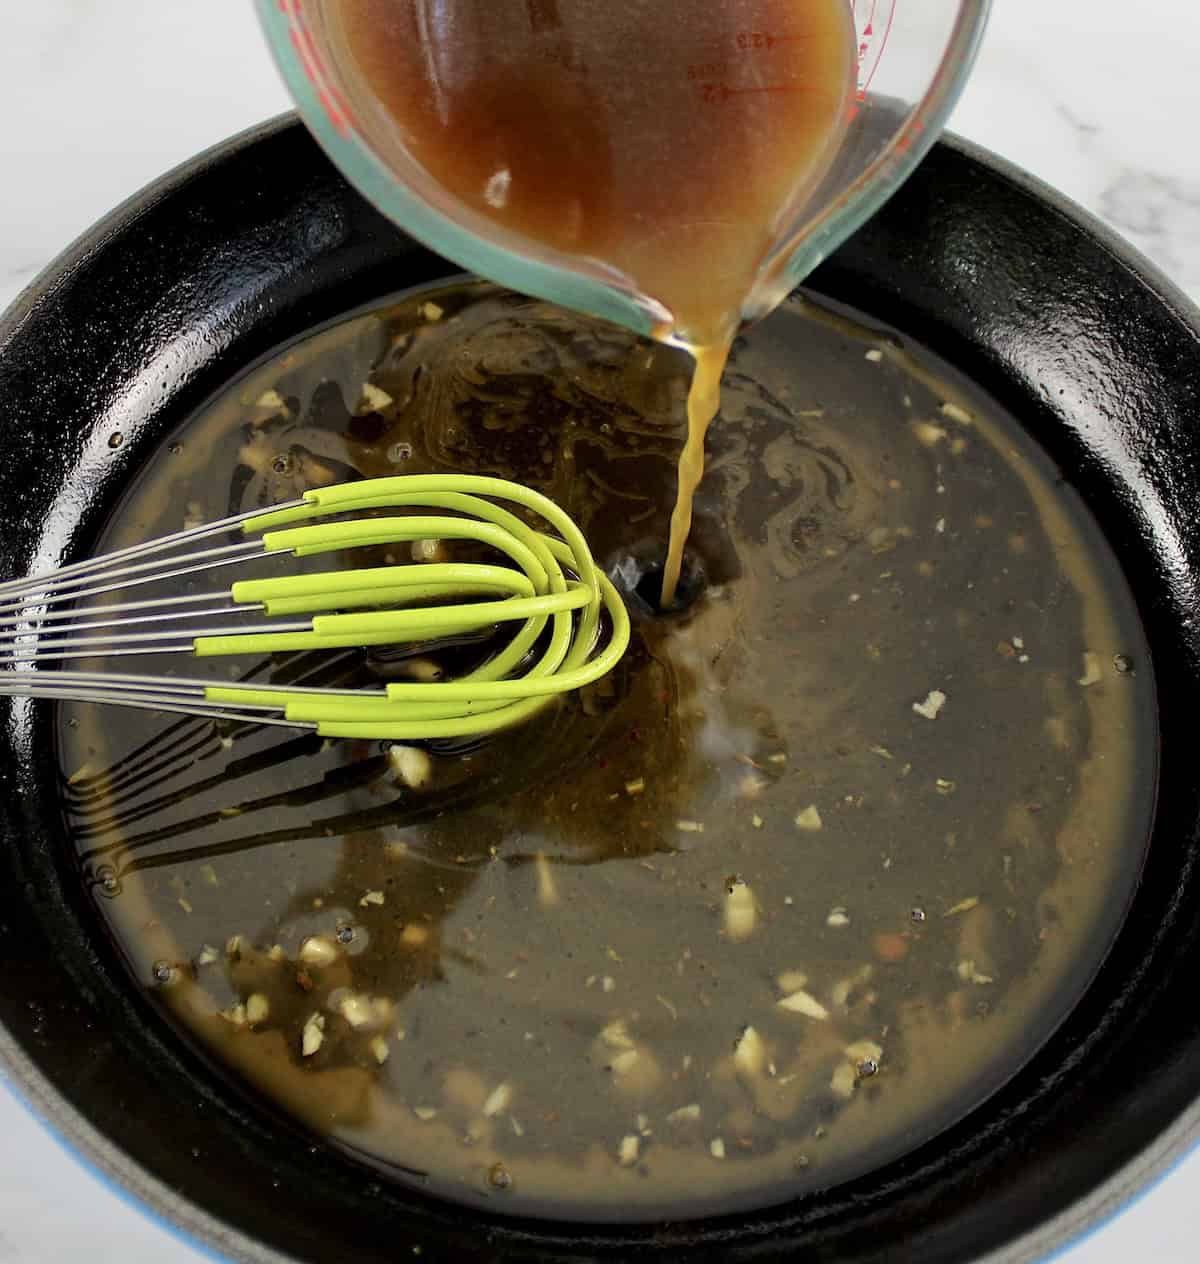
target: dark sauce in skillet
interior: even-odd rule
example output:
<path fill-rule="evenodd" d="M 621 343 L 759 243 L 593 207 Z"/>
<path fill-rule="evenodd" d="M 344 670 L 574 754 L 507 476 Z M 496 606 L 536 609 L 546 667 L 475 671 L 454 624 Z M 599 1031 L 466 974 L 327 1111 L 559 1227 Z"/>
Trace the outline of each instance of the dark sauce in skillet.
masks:
<path fill-rule="evenodd" d="M 1096 526 L 1021 429 L 943 367 L 849 317 L 793 299 L 733 350 L 693 531 L 681 612 L 657 618 L 648 602 L 670 515 L 689 365 L 682 354 L 480 283 L 417 294 L 314 335 L 249 375 L 168 438 L 112 518 L 104 547 L 296 495 L 306 486 L 384 473 L 454 469 L 520 478 L 568 508 L 638 614 L 632 648 L 614 676 L 488 744 L 388 751 L 379 743 L 321 742 L 310 734 L 64 705 L 59 726 L 67 812 L 84 880 L 136 978 L 230 1073 L 364 1160 L 451 1197 L 523 1214 L 619 1219 L 678 1217 L 767 1204 L 868 1171 L 936 1134 L 1017 1071 L 1079 997 L 1119 924 L 1140 868 L 1154 798 L 1155 722 L 1150 665 L 1129 592 Z M 234 671 L 360 679 L 429 670 L 458 647 L 413 660 L 236 663 Z M 230 673 L 231 663 L 171 661 L 178 674 Z M 163 672 L 163 658 L 129 666 Z"/>

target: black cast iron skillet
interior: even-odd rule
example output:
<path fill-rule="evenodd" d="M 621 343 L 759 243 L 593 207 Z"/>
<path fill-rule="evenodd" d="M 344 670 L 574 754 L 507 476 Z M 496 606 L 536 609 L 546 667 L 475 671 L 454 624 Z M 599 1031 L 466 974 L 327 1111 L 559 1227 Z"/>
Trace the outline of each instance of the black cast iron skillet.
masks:
<path fill-rule="evenodd" d="M 941 143 L 882 212 L 812 278 L 811 288 L 898 327 L 970 375 L 1041 440 L 1102 521 L 1125 567 L 1145 619 L 1161 692 L 1161 789 L 1154 840 L 1131 914 L 1095 983 L 1056 1035 L 1006 1088 L 947 1133 L 871 1177 L 775 1210 L 717 1221 L 641 1228 L 561 1226 L 504 1220 L 424 1200 L 304 1137 L 268 1110 L 232 1094 L 131 986 L 73 878 L 57 805 L 47 709 L 7 704 L 0 714 L 0 1061 L 29 1098 L 98 1166 L 186 1229 L 238 1260 L 398 1260 L 530 1262 L 610 1260 L 873 1262 L 1036 1258 L 1165 1166 L 1200 1128 L 1199 875 L 1196 868 L 1200 783 L 1193 754 L 1200 703 L 1197 614 L 1200 536 L 1200 317 L 1145 262 L 1047 190 L 959 143 Z M 164 432 L 272 348 L 354 307 L 457 271 L 389 226 L 343 183 L 299 124 L 285 117 L 207 153 L 126 204 L 71 248 L 0 321 L 0 572 L 56 563 L 87 547 L 126 480 Z"/>

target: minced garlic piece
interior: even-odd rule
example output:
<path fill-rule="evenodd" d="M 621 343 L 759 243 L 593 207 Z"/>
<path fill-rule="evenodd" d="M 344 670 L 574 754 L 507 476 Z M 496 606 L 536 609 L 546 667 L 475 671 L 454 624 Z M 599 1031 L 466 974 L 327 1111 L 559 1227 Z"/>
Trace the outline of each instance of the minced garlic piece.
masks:
<path fill-rule="evenodd" d="M 935 689 L 928 692 L 923 702 L 914 702 L 911 709 L 919 715 L 930 720 L 936 719 L 947 700 L 947 695 L 940 690 Z"/>
<path fill-rule="evenodd" d="M 343 998 L 338 1008 L 341 1015 L 353 1028 L 358 1029 L 371 1025 L 375 1018 L 374 1010 L 369 998 L 360 994 L 351 994 Z"/>
<path fill-rule="evenodd" d="M 766 1059 L 766 1050 L 760 1035 L 753 1026 L 747 1026 L 737 1042 L 734 1052 L 734 1065 L 739 1072 L 749 1076 L 756 1076 L 762 1073 Z"/>
<path fill-rule="evenodd" d="M 437 538 L 414 540 L 410 547 L 410 554 L 414 562 L 425 563 L 432 563 L 445 561 L 447 556 L 445 542 Z"/>
<path fill-rule="evenodd" d="M 1083 660 L 1084 665 L 1083 674 L 1077 682 L 1080 686 L 1087 687 L 1103 680 L 1099 657 L 1094 651 L 1084 651 Z"/>
<path fill-rule="evenodd" d="M 924 445 L 930 447 L 947 438 L 947 431 L 943 428 L 932 423 L 923 421 L 911 422 L 911 428 L 918 441 Z"/>
<path fill-rule="evenodd" d="M 822 829 L 823 822 L 816 804 L 811 804 L 795 816 L 794 823 L 800 829 L 806 831 L 817 831 Z"/>
<path fill-rule="evenodd" d="M 831 989 L 831 998 L 835 1006 L 840 1009 L 847 1008 L 851 993 L 859 986 L 869 981 L 873 974 L 873 967 L 867 963 L 855 975 L 844 978 L 836 982 Z"/>
<path fill-rule="evenodd" d="M 724 908 L 724 924 L 727 937 L 734 942 L 741 942 L 747 939 L 755 930 L 757 923 L 757 906 L 752 890 L 747 884 L 739 880 L 731 884 L 727 891 Z"/>
<path fill-rule="evenodd" d="M 862 1039 L 846 1047 L 844 1051 L 846 1057 L 853 1063 L 859 1063 L 868 1061 L 878 1063 L 882 1057 L 883 1051 L 881 1046 L 875 1041 L 868 1039 Z"/>
<path fill-rule="evenodd" d="M 634 1047 L 634 1042 L 630 1036 L 624 1019 L 615 1019 L 600 1031 L 600 1039 L 611 1048 L 618 1049 L 629 1049 Z"/>
<path fill-rule="evenodd" d="M 507 1082 L 503 1082 L 492 1091 L 484 1102 L 482 1113 L 485 1118 L 493 1118 L 507 1110 L 512 1101 L 513 1091 L 511 1084 Z"/>
<path fill-rule="evenodd" d="M 962 981 L 978 985 L 986 985 L 994 982 L 994 978 L 979 971 L 974 960 L 966 959 L 957 963 L 956 973 Z"/>
<path fill-rule="evenodd" d="M 381 411 L 393 403 L 393 398 L 386 392 L 371 382 L 364 382 L 361 389 L 359 410 L 363 412 L 372 411 Z"/>
<path fill-rule="evenodd" d="M 972 424 L 974 419 L 971 413 L 959 405 L 950 401 L 941 403 L 940 410 L 943 415 L 962 424 Z"/>
<path fill-rule="evenodd" d="M 325 1017 L 319 1013 L 313 1013 L 305 1023 L 302 1034 L 302 1044 L 301 1048 L 302 1056 L 307 1057 L 313 1056 L 321 1047 L 324 1041 Z"/>
<path fill-rule="evenodd" d="M 410 658 L 399 664 L 394 669 L 396 674 L 405 678 L 421 683 L 428 683 L 442 680 L 446 674 L 443 668 L 435 659 L 424 656 Z"/>
<path fill-rule="evenodd" d="M 777 1007 L 792 1012 L 797 1013 L 818 1021 L 823 1021 L 829 1019 L 829 1010 L 807 991 L 797 990 L 784 997 L 777 1002 Z"/>
<path fill-rule="evenodd" d="M 420 789 L 427 785 L 432 777 L 433 767 L 431 757 L 423 750 L 417 747 L 395 744 L 388 749 L 388 759 L 393 772 L 399 781 L 413 789 Z"/>
<path fill-rule="evenodd" d="M 340 949 L 326 936 L 310 936 L 304 940 L 299 949 L 299 959 L 303 964 L 321 967 L 332 965 L 338 958 Z"/>
<path fill-rule="evenodd" d="M 377 1063 L 381 1065 L 387 1061 L 390 1051 L 385 1038 L 383 1035 L 377 1035 L 372 1038 L 368 1044 L 368 1048 L 375 1059 Z"/>
<path fill-rule="evenodd" d="M 679 1108 L 669 1113 L 666 1117 L 668 1123 L 678 1123 L 698 1120 L 701 1116 L 701 1108 L 699 1104 L 693 1103 Z"/>

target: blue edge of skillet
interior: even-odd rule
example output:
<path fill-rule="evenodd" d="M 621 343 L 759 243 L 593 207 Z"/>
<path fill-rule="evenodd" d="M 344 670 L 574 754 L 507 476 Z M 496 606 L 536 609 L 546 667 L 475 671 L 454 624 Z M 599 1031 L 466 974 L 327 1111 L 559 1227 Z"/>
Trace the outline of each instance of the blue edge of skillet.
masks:
<path fill-rule="evenodd" d="M 570 1261 L 834 1261 L 849 1264 L 1039 1258 L 1119 1204 L 1186 1150 L 1200 1129 L 1200 875 L 1196 871 L 1200 789 L 1193 753 L 1200 695 L 1197 569 L 1200 555 L 1200 314 L 1138 255 L 1055 193 L 959 141 L 941 142 L 892 201 L 810 279 L 809 287 L 895 326 L 962 370 L 1028 426 L 1099 517 L 1130 579 L 1148 631 L 1161 695 L 1161 775 L 1154 839 L 1131 912 L 1097 979 L 1055 1036 L 1007 1086 L 950 1131 L 866 1179 L 765 1212 L 696 1223 L 590 1227 L 508 1220 L 421 1198 L 308 1139 L 262 1104 L 233 1094 L 131 987 L 72 874 L 58 808 L 48 709 L 0 706 L 0 1068 L 91 1164 L 218 1254 L 255 1263 L 289 1258 L 566 1264 Z M 129 201 L 72 246 L 0 320 L 0 574 L 22 573 L 41 540 L 58 541 L 64 561 L 87 548 L 129 476 L 163 433 L 251 363 L 315 326 L 400 290 L 454 275 L 458 270 L 393 229 L 346 186 L 293 117 L 283 116 L 198 157 Z M 101 439 L 117 428 L 127 440 L 115 456 Z"/>

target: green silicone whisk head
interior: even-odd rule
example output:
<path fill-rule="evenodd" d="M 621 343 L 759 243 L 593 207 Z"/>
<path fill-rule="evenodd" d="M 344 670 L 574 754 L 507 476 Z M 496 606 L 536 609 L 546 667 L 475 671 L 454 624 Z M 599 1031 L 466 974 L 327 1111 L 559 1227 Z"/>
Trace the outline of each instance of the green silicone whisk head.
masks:
<path fill-rule="evenodd" d="M 311 490 L 301 500 L 182 531 L 36 577 L 0 585 L 0 658 L 0 693 L 102 702 L 310 728 L 327 737 L 416 740 L 483 735 L 525 721 L 561 695 L 599 679 L 617 663 L 629 643 L 630 624 L 621 596 L 596 566 L 580 529 L 562 509 L 540 493 L 496 477 L 436 474 L 375 479 Z M 184 652 L 203 657 L 437 643 L 492 632 L 498 646 L 489 658 L 457 678 L 394 683 L 367 689 L 253 685 L 99 670 L 62 670 L 61 661 Z M 297 559 L 333 554 L 341 561 L 360 550 L 429 540 L 460 541 L 496 556 L 497 561 L 418 561 L 328 568 L 234 582 L 228 589 L 154 598 L 124 592 L 262 558 Z M 547 526 L 542 530 L 496 501 L 506 501 Z"/>

